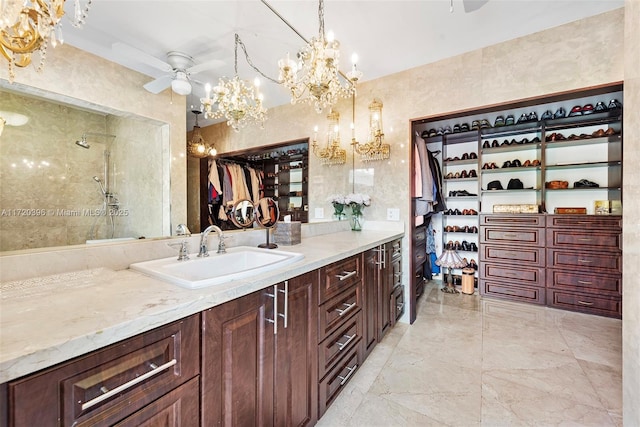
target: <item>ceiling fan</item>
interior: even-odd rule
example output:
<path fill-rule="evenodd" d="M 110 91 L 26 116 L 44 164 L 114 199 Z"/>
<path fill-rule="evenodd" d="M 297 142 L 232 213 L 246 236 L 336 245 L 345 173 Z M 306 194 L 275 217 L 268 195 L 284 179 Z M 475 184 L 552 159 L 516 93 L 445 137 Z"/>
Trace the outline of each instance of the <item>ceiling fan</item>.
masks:
<path fill-rule="evenodd" d="M 463 0 L 463 4 L 465 12 L 466 13 L 468 13 L 476 10 L 480 8 L 488 2 L 488 0 Z"/>
<path fill-rule="evenodd" d="M 223 60 L 215 59 L 198 64 L 197 65 L 192 57 L 184 53 L 176 51 L 172 51 L 168 52 L 166 62 L 124 43 L 117 42 L 112 45 L 112 49 L 127 58 L 145 64 L 162 71 L 168 73 L 147 83 L 143 86 L 146 90 L 152 93 L 157 94 L 169 87 L 176 93 L 180 95 L 189 95 L 192 90 L 192 86 L 191 82 L 196 82 L 190 77 L 201 72 L 217 68 L 225 64 Z"/>

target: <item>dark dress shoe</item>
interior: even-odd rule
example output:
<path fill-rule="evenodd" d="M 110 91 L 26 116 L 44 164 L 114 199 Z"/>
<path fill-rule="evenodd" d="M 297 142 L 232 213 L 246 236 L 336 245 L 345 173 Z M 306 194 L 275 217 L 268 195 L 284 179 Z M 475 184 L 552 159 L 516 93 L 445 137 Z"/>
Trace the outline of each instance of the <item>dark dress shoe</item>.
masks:
<path fill-rule="evenodd" d="M 478 266 L 475 260 L 473 259 L 471 259 L 468 265 L 468 267 L 472 268 L 477 271 L 478 270 Z"/>
<path fill-rule="evenodd" d="M 470 226 L 469 232 L 472 233 L 477 234 L 478 232 L 478 227 L 476 226 L 472 226 L 471 228 Z"/>
<path fill-rule="evenodd" d="M 564 108 L 563 107 L 559 107 L 554 114 L 553 118 L 555 119 L 562 118 L 566 117 L 566 112 Z"/>
<path fill-rule="evenodd" d="M 486 140 L 485 142 L 484 140 L 482 147 L 483 149 L 491 147 L 490 146 L 490 144 L 488 140 Z"/>
<path fill-rule="evenodd" d="M 424 138 L 428 138 L 429 136 L 429 131 L 426 130 L 422 132 L 420 136 L 424 139 Z"/>
<path fill-rule="evenodd" d="M 541 119 L 542 120 L 549 120 L 553 118 L 553 114 L 551 110 L 547 110 L 542 114 Z"/>
<path fill-rule="evenodd" d="M 470 251 L 474 252 L 478 252 L 478 248 L 476 244 L 472 242 L 471 244 L 470 242 Z"/>
<path fill-rule="evenodd" d="M 463 132 L 469 131 L 470 130 L 469 125 L 468 123 L 463 123 L 460 127 L 460 131 Z"/>
<path fill-rule="evenodd" d="M 505 121 L 503 115 L 502 117 L 501 115 L 496 118 L 494 123 L 494 127 L 500 127 L 505 125 Z"/>
<path fill-rule="evenodd" d="M 520 167 L 522 166 L 520 160 L 518 159 L 513 159 L 515 160 L 511 161 L 511 167 Z"/>
<path fill-rule="evenodd" d="M 491 144 L 491 147 L 494 148 L 498 147 L 499 145 L 499 144 L 497 140 L 493 140 Z"/>
<path fill-rule="evenodd" d="M 480 128 L 484 129 L 485 128 L 490 128 L 491 126 L 488 120 L 486 119 L 482 119 L 480 123 Z"/>
<path fill-rule="evenodd" d="M 443 131 L 443 134 L 451 134 L 452 132 L 451 128 L 450 126 L 446 126 Z"/>
<path fill-rule="evenodd" d="M 517 123 L 518 124 L 526 123 L 528 120 L 528 119 L 527 115 L 523 113 L 518 120 Z"/>
<path fill-rule="evenodd" d="M 580 106 L 574 106 L 570 111 L 569 115 L 568 115 L 569 117 L 580 116 L 582 115 L 582 107 Z"/>
<path fill-rule="evenodd" d="M 461 211 L 460 210 L 456 208 L 456 210 L 455 208 L 452 212 L 453 215 L 461 215 Z"/>
<path fill-rule="evenodd" d="M 592 104 L 587 104 L 582 107 L 582 114 L 585 115 L 591 114 L 594 112 L 594 108 Z"/>
<path fill-rule="evenodd" d="M 505 147 L 509 145 L 509 141 L 508 140 L 504 140 L 500 145 L 500 147 Z"/>
<path fill-rule="evenodd" d="M 534 143 L 540 143 L 541 141 L 541 139 L 540 138 L 536 136 L 536 137 L 529 142 Z"/>
<path fill-rule="evenodd" d="M 464 153 L 461 157 L 461 160 L 467 160 L 469 159 L 469 155 L 468 153 Z"/>
<path fill-rule="evenodd" d="M 594 112 L 598 113 L 600 112 L 604 112 L 608 109 L 607 108 L 603 102 L 597 102 L 597 103 L 594 109 Z"/>
<path fill-rule="evenodd" d="M 622 104 L 616 99 L 612 99 L 609 103 L 608 105 L 608 109 L 617 109 L 622 108 Z"/>
<path fill-rule="evenodd" d="M 511 162 L 507 160 L 503 163 L 502 168 L 508 168 L 512 167 L 512 166 Z"/>
<path fill-rule="evenodd" d="M 455 241 L 454 245 L 453 246 L 454 249 L 457 250 L 461 250 L 461 245 L 459 241 Z"/>
<path fill-rule="evenodd" d="M 484 163 L 484 165 L 482 167 L 483 171 L 484 170 L 490 169 L 490 164 L 488 163 Z"/>
<path fill-rule="evenodd" d="M 463 170 L 460 175 L 460 178 L 468 178 L 469 176 L 468 177 L 468 172 L 465 170 Z"/>
<path fill-rule="evenodd" d="M 515 119 L 513 115 L 508 115 L 505 120 L 505 126 L 510 126 L 515 124 Z"/>
<path fill-rule="evenodd" d="M 470 154 L 469 152 L 469 159 L 477 159 L 478 157 L 476 153 L 475 152 L 471 152 Z"/>
<path fill-rule="evenodd" d="M 465 240 L 463 240 L 461 244 L 461 247 L 463 251 L 470 251 L 470 247 L 469 243 Z"/>
<path fill-rule="evenodd" d="M 453 129 L 453 133 L 457 133 L 460 132 L 460 126 L 461 125 L 458 124 L 454 125 Z"/>
<path fill-rule="evenodd" d="M 430 129 L 428 135 L 429 137 L 433 137 L 437 136 L 437 132 L 435 128 L 431 128 L 433 129 Z"/>
<path fill-rule="evenodd" d="M 521 144 L 525 144 L 529 143 L 529 142 L 528 138 L 524 138 L 516 143 Z"/>
<path fill-rule="evenodd" d="M 595 188 L 599 187 L 599 184 L 590 181 L 586 179 L 582 179 L 582 180 L 574 182 L 574 188 Z"/>
<path fill-rule="evenodd" d="M 537 112 L 531 112 L 527 117 L 527 121 L 534 122 L 534 121 L 536 122 L 538 121 L 538 117 L 536 113 Z"/>
<path fill-rule="evenodd" d="M 480 122 L 477 120 L 473 120 L 475 121 L 472 121 L 471 129 L 474 130 L 478 130 L 480 126 Z"/>
<path fill-rule="evenodd" d="M 470 179 L 471 178 L 477 178 L 477 173 L 475 169 L 471 169 L 473 170 L 470 170 L 468 175 Z"/>

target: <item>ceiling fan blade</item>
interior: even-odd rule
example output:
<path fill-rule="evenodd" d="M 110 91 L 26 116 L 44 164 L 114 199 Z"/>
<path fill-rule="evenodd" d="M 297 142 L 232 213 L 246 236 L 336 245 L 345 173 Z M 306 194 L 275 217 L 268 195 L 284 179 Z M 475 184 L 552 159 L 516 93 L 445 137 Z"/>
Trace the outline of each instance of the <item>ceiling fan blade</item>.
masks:
<path fill-rule="evenodd" d="M 167 88 L 170 87 L 173 79 L 173 75 L 165 75 L 145 84 L 143 87 L 148 91 L 152 93 L 157 94 L 161 92 Z"/>
<path fill-rule="evenodd" d="M 121 42 L 116 42 L 112 44 L 112 49 L 122 55 L 128 58 L 145 64 L 165 72 L 170 72 L 174 70 L 171 65 L 145 52 Z"/>
<path fill-rule="evenodd" d="M 463 4 L 465 12 L 466 13 L 468 13 L 477 10 L 488 2 L 488 0 L 463 0 Z"/>
<path fill-rule="evenodd" d="M 214 60 L 207 61 L 200 64 L 195 65 L 187 69 L 186 72 L 189 74 L 196 74 L 200 72 L 213 69 L 218 68 L 225 65 L 224 61 L 217 59 L 212 59 Z"/>

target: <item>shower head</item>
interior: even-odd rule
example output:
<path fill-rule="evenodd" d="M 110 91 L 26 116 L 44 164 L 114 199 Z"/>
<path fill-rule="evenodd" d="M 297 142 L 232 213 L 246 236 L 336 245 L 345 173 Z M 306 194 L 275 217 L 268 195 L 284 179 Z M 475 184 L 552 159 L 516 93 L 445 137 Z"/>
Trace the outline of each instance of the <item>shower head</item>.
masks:
<path fill-rule="evenodd" d="M 90 148 L 90 146 L 87 141 L 86 139 L 86 135 L 83 134 L 83 135 L 80 140 L 75 141 L 75 144 L 83 148 L 88 149 Z"/>
<path fill-rule="evenodd" d="M 95 181 L 98 183 L 103 194 L 104 195 L 106 195 L 106 189 L 101 179 L 97 176 L 93 176 L 94 181 Z"/>

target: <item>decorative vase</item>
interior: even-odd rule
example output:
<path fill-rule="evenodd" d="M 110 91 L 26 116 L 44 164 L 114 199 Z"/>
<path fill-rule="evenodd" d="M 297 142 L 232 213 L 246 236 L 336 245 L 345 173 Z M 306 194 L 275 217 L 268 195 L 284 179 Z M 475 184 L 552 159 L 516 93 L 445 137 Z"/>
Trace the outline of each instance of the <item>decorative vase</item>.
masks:
<path fill-rule="evenodd" d="M 362 229 L 362 211 L 363 207 L 360 205 L 356 204 L 352 204 L 351 207 L 352 212 L 351 221 L 351 229 L 354 231 L 361 231 Z"/>
<path fill-rule="evenodd" d="M 339 221 L 343 220 L 345 217 L 344 209 L 345 205 L 340 203 L 333 203 L 334 210 L 333 217 Z"/>

